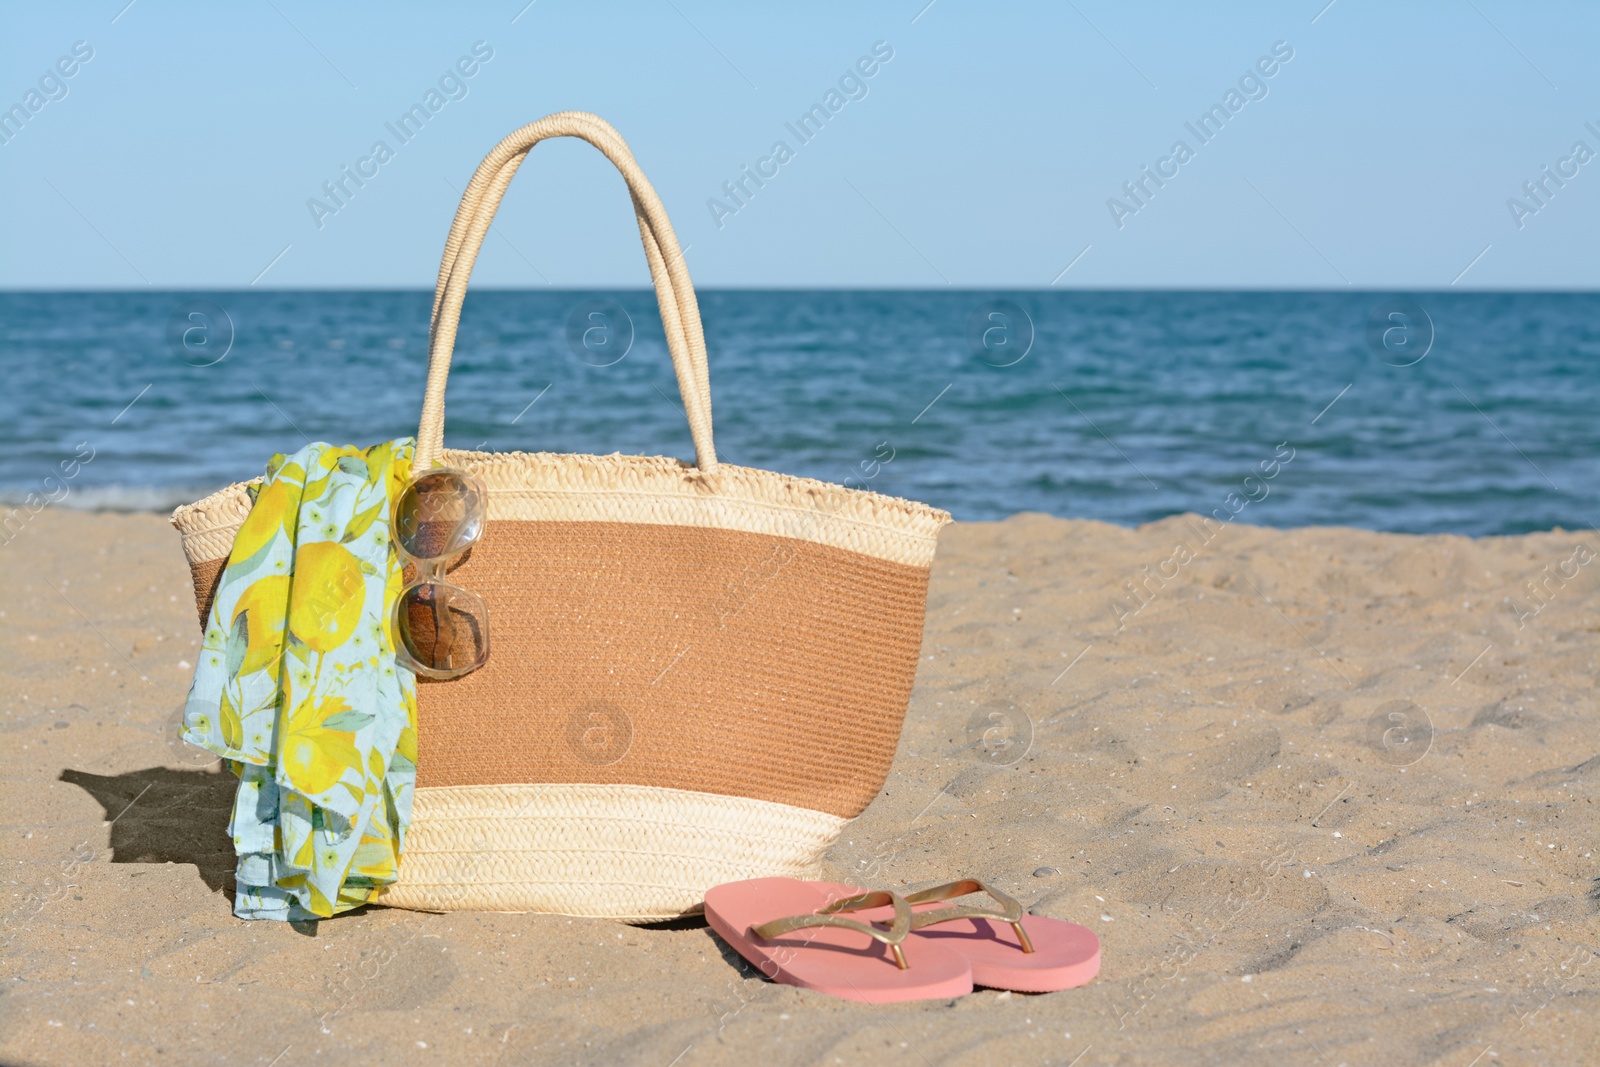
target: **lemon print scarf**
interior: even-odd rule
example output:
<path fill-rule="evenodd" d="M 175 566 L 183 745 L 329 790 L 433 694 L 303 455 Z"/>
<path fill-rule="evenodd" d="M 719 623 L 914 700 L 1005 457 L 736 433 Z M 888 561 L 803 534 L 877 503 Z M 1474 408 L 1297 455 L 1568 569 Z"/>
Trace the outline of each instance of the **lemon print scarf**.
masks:
<path fill-rule="evenodd" d="M 327 917 L 366 903 L 380 887 L 395 882 L 415 781 L 416 715 L 414 675 L 396 662 L 390 612 L 401 585 L 401 567 L 390 543 L 392 503 L 409 478 L 413 441 L 406 438 L 363 449 L 315 443 L 290 456 L 274 455 L 235 540 L 214 599 L 186 708 L 182 738 L 221 756 L 240 779 L 230 829 L 238 858 L 235 915 L 295 921 Z"/>

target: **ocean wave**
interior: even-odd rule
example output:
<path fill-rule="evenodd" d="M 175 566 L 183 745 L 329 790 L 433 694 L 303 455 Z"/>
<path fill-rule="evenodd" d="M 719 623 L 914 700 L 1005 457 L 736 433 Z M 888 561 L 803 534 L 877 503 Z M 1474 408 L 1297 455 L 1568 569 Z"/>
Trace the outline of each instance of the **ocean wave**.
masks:
<path fill-rule="evenodd" d="M 147 486 L 74 486 L 66 496 L 49 502 L 44 506 L 79 511 L 134 512 L 167 514 L 178 506 L 200 499 L 216 489 L 170 488 Z M 30 507 L 30 495 L 35 505 L 45 495 L 36 489 L 14 489 L 0 489 L 0 509 L 7 510 Z"/>

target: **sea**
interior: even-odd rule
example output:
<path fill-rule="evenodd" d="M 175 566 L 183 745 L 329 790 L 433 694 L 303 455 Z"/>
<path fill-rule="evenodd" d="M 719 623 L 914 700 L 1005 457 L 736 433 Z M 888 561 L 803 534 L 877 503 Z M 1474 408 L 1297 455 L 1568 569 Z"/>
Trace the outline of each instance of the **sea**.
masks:
<path fill-rule="evenodd" d="M 912 291 L 701 291 L 717 449 L 720 459 L 926 501 L 964 520 L 994 520 L 1025 511 L 1134 526 L 1186 511 L 1274 527 L 1333 525 L 1402 532 L 1498 535 L 1600 525 L 1600 294 L 1512 292 Z M 426 370 L 431 293 L 418 291 L 72 292 L 1 292 L 0 499 L 6 506 L 162 511 L 261 472 L 270 457 L 316 441 L 365 444 L 416 433 Z M 448 391 L 447 446 L 489 450 L 694 455 L 651 291 L 482 290 L 467 296 Z"/>

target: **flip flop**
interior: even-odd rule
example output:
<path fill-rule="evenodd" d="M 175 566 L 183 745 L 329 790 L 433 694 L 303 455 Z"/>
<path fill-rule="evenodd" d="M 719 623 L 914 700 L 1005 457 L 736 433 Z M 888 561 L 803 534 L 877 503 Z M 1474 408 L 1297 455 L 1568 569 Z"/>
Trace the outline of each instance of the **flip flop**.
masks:
<path fill-rule="evenodd" d="M 911 936 L 905 940 L 908 946 L 920 941 L 930 941 L 964 956 L 970 965 L 975 985 L 1026 992 L 1052 992 L 1084 985 L 1095 977 L 1100 967 L 1100 945 L 1095 933 L 1081 925 L 1045 917 L 1023 914 L 1020 902 L 976 879 L 964 879 L 906 895 L 905 900 L 912 906 Z M 986 893 L 1000 905 L 999 909 L 960 905 L 938 908 L 937 903 L 978 892 Z M 862 920 L 885 922 L 886 909 L 862 912 Z"/>
<path fill-rule="evenodd" d="M 909 936 L 913 917 L 907 900 L 891 892 L 867 892 L 841 884 L 780 878 L 762 878 L 720 885 L 706 892 L 705 913 L 712 930 L 770 979 L 859 1002 L 886 1003 L 928 999 L 950 999 L 972 992 L 972 970 L 964 957 L 932 939 Z M 883 915 L 881 925 L 842 916 L 870 908 Z"/>

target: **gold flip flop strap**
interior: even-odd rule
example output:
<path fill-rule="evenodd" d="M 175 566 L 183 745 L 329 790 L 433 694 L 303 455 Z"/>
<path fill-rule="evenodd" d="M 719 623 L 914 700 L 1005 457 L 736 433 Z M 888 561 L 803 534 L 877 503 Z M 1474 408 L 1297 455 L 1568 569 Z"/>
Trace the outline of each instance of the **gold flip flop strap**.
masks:
<path fill-rule="evenodd" d="M 979 918 L 1005 922 L 1013 928 L 1023 952 L 1030 953 L 1034 951 L 1031 940 L 1021 924 L 1022 907 L 1019 901 L 977 879 L 963 879 L 909 894 L 905 898 L 908 904 L 920 904 L 947 900 L 980 892 L 987 894 L 1001 906 L 999 910 L 968 905 L 961 905 L 912 913 L 911 928 L 915 930 L 964 918 Z"/>
<path fill-rule="evenodd" d="M 906 898 L 887 890 L 865 893 L 839 900 L 814 913 L 778 919 L 751 927 L 751 932 L 766 941 L 802 929 L 821 927 L 834 927 L 852 930 L 866 935 L 888 946 L 899 969 L 906 970 L 908 966 L 900 946 L 912 928 L 913 916 Z M 893 905 L 895 918 L 887 931 L 872 924 L 842 917 L 838 913 Z"/>

